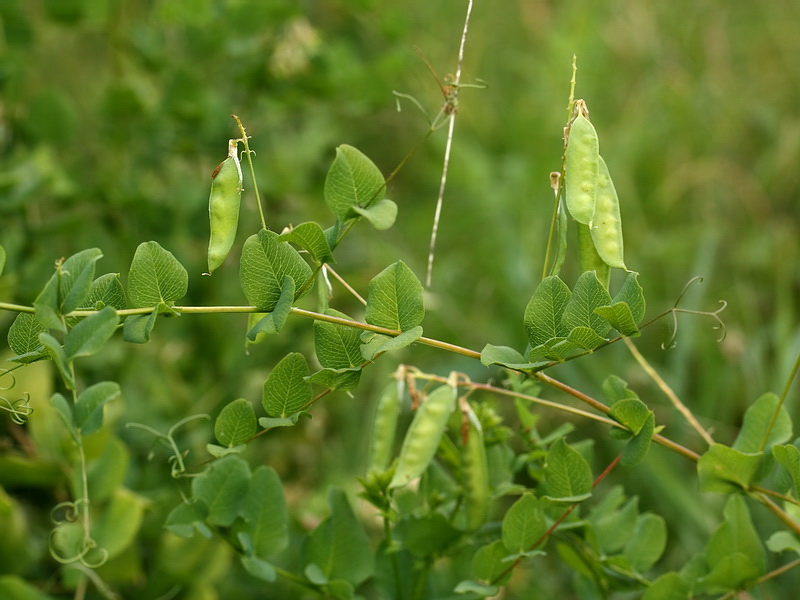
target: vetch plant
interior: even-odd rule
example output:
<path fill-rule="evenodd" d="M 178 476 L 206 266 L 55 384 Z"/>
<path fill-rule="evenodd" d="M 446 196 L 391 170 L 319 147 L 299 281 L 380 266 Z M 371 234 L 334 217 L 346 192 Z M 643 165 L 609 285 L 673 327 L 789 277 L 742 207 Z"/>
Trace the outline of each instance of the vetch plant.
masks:
<path fill-rule="evenodd" d="M 338 146 L 325 179 L 323 199 L 332 216 L 327 226 L 313 221 L 269 230 L 256 184 L 248 135 L 236 116 L 240 137 L 229 140 L 227 156 L 211 178 L 208 276 L 223 269 L 237 237 L 245 160 L 260 217 L 259 228 L 243 242 L 238 258 L 242 304 L 234 306 L 182 306 L 192 279 L 177 255 L 151 240 L 136 247 L 127 273 L 97 273 L 103 251 L 91 247 L 58 262 L 31 306 L 2 301 L 0 309 L 17 313 L 6 338 L 12 354 L 2 394 L 10 391 L 18 365 L 52 361 L 60 382 L 42 419 L 50 419 L 55 472 L 41 475 L 52 489 L 51 524 L 41 568 L 56 585 L 15 573 L 0 579 L 0 591 L 8 598 L 103 597 L 192 597 L 204 585 L 154 570 L 132 583 L 123 576 L 125 563 L 142 562 L 149 544 L 157 545 L 161 556 L 188 551 L 191 544 L 235 560 L 265 597 L 372 598 L 435 598 L 544 597 L 529 587 L 545 568 L 569 572 L 573 587 L 559 594 L 583 598 L 640 597 L 646 600 L 733 597 L 800 565 L 799 559 L 781 565 L 774 555 L 800 552 L 800 451 L 785 404 L 800 358 L 779 395 L 766 393 L 751 405 L 731 446 L 714 440 L 631 342 L 656 320 L 682 312 L 710 315 L 721 324 L 719 314 L 674 307 L 645 322 L 645 292 L 624 259 L 620 203 L 584 100 L 574 98 L 574 67 L 560 170 L 551 177 L 555 199 L 543 275 L 517 321 L 527 340 L 525 349 L 486 343 L 480 351 L 424 335 L 425 297 L 422 283 L 401 257 L 374 275 L 361 293 L 330 265 L 352 229 L 365 222 L 379 231 L 393 227 L 399 206 L 386 197 L 387 179 L 367 156 L 351 145 Z M 261 399 L 238 397 L 220 409 L 199 464 L 188 464 L 179 433 L 209 416 L 192 413 L 166 428 L 130 421 L 125 429 L 146 433 L 168 449 L 175 489 L 158 540 L 146 539 L 147 490 L 127 489 L 119 474 L 129 455 L 111 408 L 125 400 L 125 390 L 115 381 L 92 381 L 84 361 L 102 353 L 114 336 L 139 345 L 153 339 L 160 319 L 247 313 L 248 329 L 237 333 L 254 345 L 281 334 L 291 316 L 314 321 L 306 332 L 315 356 L 306 356 L 301 342 L 274 365 L 260 387 Z M 258 440 L 289 428 L 306 428 L 317 407 L 341 393 L 357 393 L 367 371 L 390 353 L 422 344 L 481 362 L 491 383 L 472 381 L 465 373 L 429 373 L 419 365 L 400 364 L 375 399 L 374 426 L 363 434 L 367 468 L 360 478 L 327 491 L 327 517 L 302 523 L 279 459 L 253 451 Z M 667 521 L 620 485 L 607 485 L 612 471 L 633 478 L 656 444 L 697 465 L 698 503 L 715 493 L 727 496 L 719 520 L 702 549 L 678 569 L 658 565 L 673 532 Z M 622 341 L 690 423 L 706 448 L 698 453 L 669 437 L 654 407 L 618 376 L 610 373 L 597 382 L 604 398 L 598 399 L 547 373 L 554 367 L 575 360 L 592 361 L 594 353 Z M 608 437 L 575 439 L 569 420 L 546 432 L 540 423 L 541 410 L 602 424 Z M 16 427 L 38 420 L 24 391 L 0 403 Z M 331 275 L 364 306 L 354 317 L 335 308 Z M 569 283 L 560 277 L 571 235 L 576 235 L 579 276 Z M 447 170 L 457 87 L 425 137 L 449 119 Z M 17 527 L 24 512 L 12 497 L 3 495 L 1 519 Z M 774 517 L 765 543 L 750 510 L 760 504 Z M 7 552 L 27 531 L 11 530 L 0 551 Z M 49 443 L 41 432 L 30 434 L 32 447 Z M 466 25 L 453 85 L 458 86 Z M 564 395 L 583 404 L 580 408 L 563 401 Z M 0 247 L 0 275 L 6 256 Z"/>

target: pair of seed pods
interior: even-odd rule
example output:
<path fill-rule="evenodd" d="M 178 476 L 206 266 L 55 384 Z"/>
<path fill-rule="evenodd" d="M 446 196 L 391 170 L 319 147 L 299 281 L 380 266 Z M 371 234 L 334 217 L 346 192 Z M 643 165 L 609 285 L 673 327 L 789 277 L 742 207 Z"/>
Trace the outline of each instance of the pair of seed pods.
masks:
<path fill-rule="evenodd" d="M 222 263 L 233 246 L 237 231 L 242 189 L 242 173 L 238 153 L 238 147 L 239 139 L 230 139 L 228 147 L 228 157 L 212 172 L 212 181 L 209 202 L 210 236 L 208 250 L 208 275 L 212 274 Z"/>
<path fill-rule="evenodd" d="M 599 142 L 597 132 L 588 118 L 588 112 L 584 100 L 576 100 L 575 105 L 576 115 L 569 126 L 568 131 L 565 166 L 565 192 L 567 208 L 572 216 L 578 223 L 588 226 L 595 251 L 602 261 L 610 267 L 624 269 L 622 227 L 618 197 L 605 162 L 599 153 Z"/>

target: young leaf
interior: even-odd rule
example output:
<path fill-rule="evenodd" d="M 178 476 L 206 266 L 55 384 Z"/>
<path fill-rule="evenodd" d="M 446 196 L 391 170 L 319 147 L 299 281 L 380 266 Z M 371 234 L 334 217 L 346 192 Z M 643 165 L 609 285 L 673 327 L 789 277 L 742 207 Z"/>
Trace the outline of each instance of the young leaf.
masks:
<path fill-rule="evenodd" d="M 525 493 L 507 510 L 502 522 L 502 538 L 505 548 L 511 553 L 523 553 L 529 550 L 534 543 L 538 541 L 548 528 L 543 507 L 533 494 Z"/>
<path fill-rule="evenodd" d="M 124 321 L 123 330 L 123 340 L 130 343 L 146 343 L 150 340 L 150 335 L 155 325 L 159 312 L 155 307 L 152 312 L 145 314 L 127 316 Z"/>
<path fill-rule="evenodd" d="M 283 233 L 279 236 L 279 241 L 288 241 L 293 243 L 308 251 L 317 263 L 330 263 L 334 262 L 332 252 L 324 232 L 317 222 L 306 222 L 292 228 L 288 231 Z"/>
<path fill-rule="evenodd" d="M 84 250 L 70 257 L 60 266 L 59 289 L 59 310 L 61 314 L 65 314 L 84 306 L 90 292 L 95 270 L 95 264 L 102 256 L 102 252 L 96 248 Z"/>
<path fill-rule="evenodd" d="M 388 229 L 392 227 L 396 219 L 398 208 L 396 204 L 391 200 L 384 198 L 368 208 L 364 208 L 357 206 L 352 207 L 354 211 L 368 220 L 374 228 L 380 231 Z"/>
<path fill-rule="evenodd" d="M 312 275 L 311 268 L 294 248 L 287 242 L 280 241 L 280 236 L 274 232 L 263 229 L 244 242 L 240 266 L 240 284 L 248 302 L 263 312 L 272 312 L 276 307 L 281 295 L 284 277 L 288 276 L 294 280 L 295 289 L 299 291 Z M 295 300 L 300 296 L 295 295 Z M 305 288 L 306 292 L 311 288 Z"/>
<path fill-rule="evenodd" d="M 569 331 L 579 327 L 589 328 L 595 332 L 602 339 L 607 334 L 611 327 L 606 320 L 594 313 L 596 308 L 609 304 L 611 300 L 607 290 L 599 281 L 594 271 L 583 272 L 576 282 L 569 301 L 564 309 L 562 320 L 564 328 Z"/>
<path fill-rule="evenodd" d="M 166 250 L 153 240 L 139 245 L 133 257 L 128 277 L 128 296 L 133 307 L 139 308 L 154 307 L 161 304 L 170 305 L 185 295 L 188 288 L 188 273 L 172 253 Z"/>
<path fill-rule="evenodd" d="M 776 445 L 772 447 L 772 453 L 774 457 L 788 472 L 791 477 L 794 487 L 796 499 L 800 493 L 800 449 L 793 445 Z"/>
<path fill-rule="evenodd" d="M 212 532 L 204 522 L 208 514 L 208 507 L 202 502 L 196 500 L 191 502 L 180 504 L 171 511 L 167 517 L 164 526 L 168 531 L 180 537 L 187 538 L 192 537 L 196 528 L 205 538 L 211 538 Z"/>
<path fill-rule="evenodd" d="M 641 600 L 689 600 L 691 589 L 689 583 L 684 580 L 679 573 L 673 572 L 669 572 L 659 577 L 648 587 Z"/>
<path fill-rule="evenodd" d="M 238 514 L 250 485 L 251 475 L 248 463 L 237 455 L 230 455 L 220 459 L 213 463 L 209 470 L 192 480 L 192 491 L 194 499 L 203 503 L 208 509 L 207 522 L 215 525 L 226 526 L 232 525 Z"/>
<path fill-rule="evenodd" d="M 59 393 L 55 393 L 51 398 L 50 402 L 52 407 L 53 407 L 70 433 L 73 439 L 77 440 L 79 436 L 75 426 L 75 418 L 72 406 L 66 399 L 64 396 Z"/>
<path fill-rule="evenodd" d="M 338 369 L 324 368 L 312 374 L 306 378 L 309 382 L 324 388 L 329 388 L 332 390 L 349 391 L 357 387 L 360 381 L 361 371 L 360 367 Z"/>
<path fill-rule="evenodd" d="M 16 355 L 8 360 L 27 364 L 49 356 L 39 338 L 39 334 L 47 331 L 46 327 L 40 323 L 35 314 L 27 313 L 19 313 L 9 328 L 7 339 L 9 347 Z"/>
<path fill-rule="evenodd" d="M 120 279 L 120 273 L 108 273 L 99 277 L 92 282 L 90 292 L 87 298 L 85 306 L 91 308 L 101 308 L 105 306 L 110 306 L 119 310 L 126 307 L 126 298 L 124 289 Z"/>
<path fill-rule="evenodd" d="M 615 420 L 623 425 L 635 435 L 639 433 L 647 421 L 653 414 L 642 401 L 637 398 L 628 398 L 617 402 L 613 404 L 609 415 Z"/>
<path fill-rule="evenodd" d="M 70 330 L 65 338 L 64 349 L 68 361 L 78 357 L 89 356 L 98 353 L 115 332 L 119 321 L 116 310 L 111 307 L 106 307 L 82 320 Z"/>
<path fill-rule="evenodd" d="M 636 527 L 632 536 L 626 544 L 623 553 L 628 559 L 631 565 L 637 572 L 642 573 L 651 568 L 661 556 L 666 546 L 667 538 L 666 524 L 663 517 L 650 513 L 639 516 L 636 522 Z"/>
<path fill-rule="evenodd" d="M 307 539 L 303 549 L 303 559 L 307 566 L 316 565 L 326 580 L 343 579 L 356 586 L 372 575 L 374 567 L 374 556 L 367 536 L 360 522 L 355 516 L 344 492 L 333 487 L 329 493 L 329 502 L 332 514 L 318 526 Z"/>
<path fill-rule="evenodd" d="M 247 337 L 250 342 L 255 342 L 260 334 L 274 334 L 280 331 L 290 313 L 295 294 L 295 282 L 291 277 L 284 275 L 283 282 L 279 298 L 272 312 L 264 314 L 248 331 Z"/>
<path fill-rule="evenodd" d="M 385 269 L 370 281 L 365 316 L 366 323 L 395 330 L 406 331 L 420 325 L 424 317 L 423 290 L 421 283 L 410 269 L 402 261 L 398 261 Z"/>
<path fill-rule="evenodd" d="M 333 213 L 342 221 L 358 216 L 354 207 L 367 208 L 379 200 L 385 189 L 385 180 L 380 171 L 369 158 L 352 146 L 342 145 L 336 149 L 336 156 L 327 174 L 324 189 L 325 202 Z"/>
<path fill-rule="evenodd" d="M 263 388 L 262 404 L 268 416 L 273 417 L 285 418 L 299 411 L 311 398 L 312 392 L 311 387 L 305 378 L 308 374 L 308 368 L 304 357 L 298 353 L 290 353 L 281 360 L 274 368 L 265 382 Z"/>
<path fill-rule="evenodd" d="M 591 469 L 587 461 L 579 452 L 568 445 L 562 437 L 552 445 L 547 454 L 544 470 L 548 493 L 545 497 L 557 502 L 580 502 L 590 497 L 592 488 L 592 478 Z"/>
<path fill-rule="evenodd" d="M 705 556 L 710 572 L 699 581 L 705 593 L 714 593 L 739 589 L 741 585 L 762 575 L 766 570 L 766 556 L 758 533 L 753 525 L 744 497 L 735 493 L 729 497 L 723 510 L 725 519 L 712 536 L 706 548 Z"/>
<path fill-rule="evenodd" d="M 224 446 L 231 448 L 245 443 L 255 434 L 257 427 L 256 417 L 251 403 L 247 399 L 239 398 L 226 405 L 221 411 L 215 422 L 214 433 L 218 442 Z"/>
<path fill-rule="evenodd" d="M 754 453 L 769 449 L 776 444 L 781 444 L 789 440 L 792 435 L 792 424 L 790 416 L 782 405 L 778 411 L 780 400 L 774 393 L 766 393 L 756 400 L 747 410 L 745 414 L 742 427 L 732 447 L 740 452 L 749 453 Z M 777 410 L 777 417 L 773 424 L 772 420 Z"/>
<path fill-rule="evenodd" d="M 39 333 L 39 341 L 45 347 L 57 368 L 59 373 L 68 389 L 75 389 L 75 384 L 74 377 L 63 348 L 53 336 L 45 332 Z"/>
<path fill-rule="evenodd" d="M 639 399 L 638 395 L 633 390 L 629 389 L 627 382 L 618 376 L 611 374 L 602 382 L 602 389 L 608 403 L 612 405 L 619 401 L 627 399 Z"/>
<path fill-rule="evenodd" d="M 472 574 L 475 579 L 486 582 L 493 581 L 505 571 L 509 568 L 509 563 L 503 560 L 509 553 L 502 541 L 503 540 L 496 540 L 489 544 L 481 547 L 474 555 L 472 560 L 471 567 Z"/>
<path fill-rule="evenodd" d="M 763 453 L 744 453 L 730 447 L 720 444 L 713 444 L 706 453 L 701 456 L 697 465 L 699 480 L 699 490 L 705 492 L 718 492 L 727 493 L 745 490 L 768 474 L 771 463 L 768 456 Z"/>
<path fill-rule="evenodd" d="M 252 555 L 259 557 L 266 557 L 281 551 L 287 546 L 289 540 L 288 527 L 288 514 L 280 479 L 274 468 L 261 465 L 253 471 L 249 489 L 240 508 L 239 514 L 244 520 L 235 524 L 234 530 L 239 536 L 246 534 L 252 546 Z"/>
<path fill-rule="evenodd" d="M 560 337 L 566 337 L 569 331 L 562 321 L 564 311 L 571 297 L 571 292 L 565 283 L 557 277 L 551 276 L 543 279 L 534 293 L 525 310 L 524 321 L 530 345 L 534 347 L 544 344 L 553 338 Z"/>
<path fill-rule="evenodd" d="M 59 303 L 58 281 L 59 275 L 57 271 L 51 277 L 46 284 L 33 303 L 37 320 L 45 327 L 45 330 L 54 329 L 64 332 L 66 331 L 66 327 L 60 316 L 60 301 Z"/>
<path fill-rule="evenodd" d="M 84 436 L 95 432 L 102 426 L 103 406 L 121 395 L 121 390 L 116 382 L 107 381 L 95 384 L 84 390 L 78 397 L 75 407 L 75 425 Z"/>
<path fill-rule="evenodd" d="M 646 456 L 649 450 L 655 430 L 655 421 L 653 413 L 650 411 L 641 429 L 628 441 L 623 449 L 620 462 L 623 466 L 630 467 L 634 466 L 641 462 Z"/>
<path fill-rule="evenodd" d="M 343 369 L 359 367 L 363 361 L 361 351 L 360 333 L 358 329 L 344 325 L 319 321 L 314 321 L 314 341 L 317 358 L 322 367 L 333 369 Z M 348 316 L 330 308 L 326 314 L 344 319 L 351 320 Z"/>
<path fill-rule="evenodd" d="M 609 305 L 596 308 L 595 312 L 610 323 L 613 327 L 623 335 L 631 337 L 639 336 L 638 324 L 644 316 L 646 305 L 642 288 L 638 282 L 638 273 L 632 271 L 626 278 L 620 290 Z"/>
<path fill-rule="evenodd" d="M 364 342 L 360 349 L 361 357 L 365 360 L 372 360 L 379 354 L 404 348 L 410 345 L 422 336 L 423 330 L 422 326 L 418 326 L 410 329 L 395 337 L 387 336 L 365 332 L 369 335 L 362 335 L 360 339 Z"/>

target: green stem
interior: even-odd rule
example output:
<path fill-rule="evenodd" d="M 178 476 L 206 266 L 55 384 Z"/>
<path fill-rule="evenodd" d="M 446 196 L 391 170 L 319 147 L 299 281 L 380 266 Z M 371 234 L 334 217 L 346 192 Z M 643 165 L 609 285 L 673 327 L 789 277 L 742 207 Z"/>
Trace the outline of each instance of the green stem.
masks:
<path fill-rule="evenodd" d="M 251 151 L 249 147 L 248 137 L 244 127 L 237 115 L 231 115 L 235 120 L 239 128 L 242 137 L 241 140 L 244 146 L 250 173 L 253 184 L 256 201 L 260 217 L 262 228 L 267 229 L 264 210 L 263 209 L 256 178 L 251 156 Z"/>
<path fill-rule="evenodd" d="M 771 432 L 774 427 L 792 384 L 800 368 L 800 352 L 795 360 L 793 367 L 781 393 L 778 403 L 774 411 L 769 424 L 765 431 L 760 444 L 760 450 L 764 450 L 768 441 Z"/>

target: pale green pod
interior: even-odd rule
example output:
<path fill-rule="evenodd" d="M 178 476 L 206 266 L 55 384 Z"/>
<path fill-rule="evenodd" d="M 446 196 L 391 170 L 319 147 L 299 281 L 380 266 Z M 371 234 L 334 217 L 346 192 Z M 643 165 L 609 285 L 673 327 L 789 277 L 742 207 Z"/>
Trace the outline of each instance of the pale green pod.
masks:
<path fill-rule="evenodd" d="M 610 281 L 610 267 L 605 263 L 597 252 L 592 237 L 589 226 L 578 223 L 577 225 L 578 229 L 578 239 L 579 267 L 581 272 L 591 271 L 595 271 L 598 279 L 608 291 Z"/>
<path fill-rule="evenodd" d="M 467 441 L 462 450 L 462 481 L 464 492 L 466 519 L 466 529 L 471 531 L 480 528 L 486 520 L 490 501 L 488 462 L 482 432 L 470 422 Z"/>
<path fill-rule="evenodd" d="M 442 435 L 446 428 L 448 419 L 455 409 L 455 400 L 453 389 L 448 386 L 441 386 L 431 393 L 418 409 L 405 436 L 400 452 L 398 464 L 390 486 L 392 488 L 404 486 L 414 479 L 422 475 L 435 455 Z"/>
<path fill-rule="evenodd" d="M 604 160 L 600 156 L 599 161 L 599 171 L 595 211 L 590 227 L 593 242 L 599 257 L 610 267 L 622 269 L 626 269 L 623 257 L 623 241 L 620 209 L 618 197 Z"/>
<path fill-rule="evenodd" d="M 242 188 L 242 173 L 238 155 L 238 140 L 230 140 L 228 156 L 217 168 L 212 175 L 212 182 L 209 200 L 210 235 L 208 250 L 208 275 L 212 274 L 222 263 L 228 254 L 234 243 L 237 231 Z"/>
<path fill-rule="evenodd" d="M 580 223 L 588 225 L 592 219 L 596 202 L 599 168 L 599 143 L 597 134 L 592 124 L 583 114 L 579 114 L 572 123 L 567 144 L 565 164 L 565 192 L 567 208 L 574 219 Z"/>
<path fill-rule="evenodd" d="M 368 472 L 374 472 L 383 471 L 389 464 L 392 455 L 400 407 L 397 381 L 392 381 L 387 385 L 382 394 L 377 407 L 372 434 L 372 439 L 369 451 L 369 465 Z"/>

